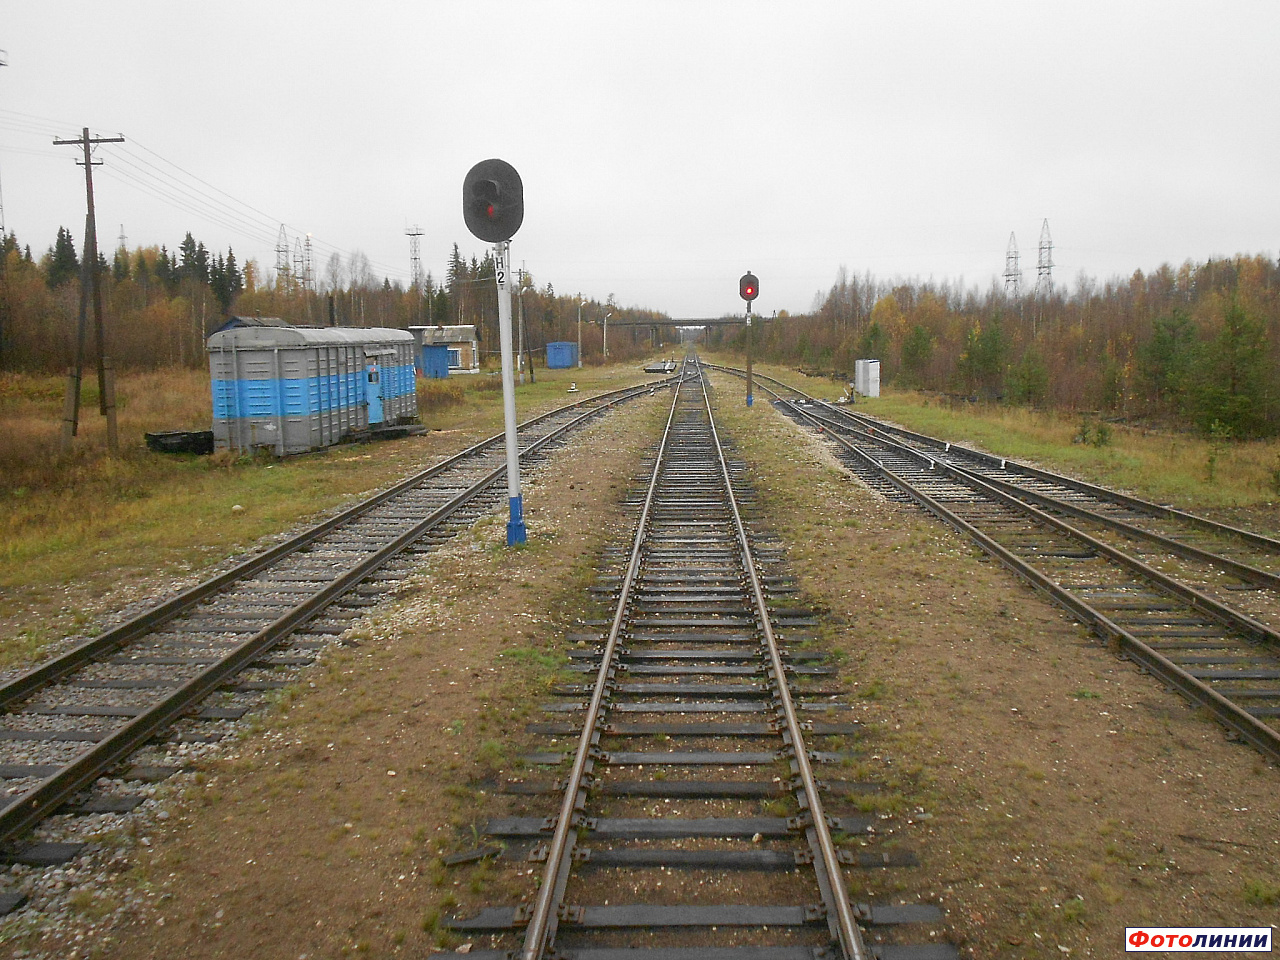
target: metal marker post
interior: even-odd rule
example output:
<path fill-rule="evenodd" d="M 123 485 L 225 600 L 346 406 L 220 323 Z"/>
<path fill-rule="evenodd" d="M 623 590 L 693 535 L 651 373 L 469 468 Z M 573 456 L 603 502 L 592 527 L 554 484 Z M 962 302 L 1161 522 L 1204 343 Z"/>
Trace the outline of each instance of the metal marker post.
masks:
<path fill-rule="evenodd" d="M 519 470 L 519 454 L 515 400 L 511 295 L 508 283 L 509 265 L 509 240 L 494 243 L 495 268 L 498 290 L 500 347 L 507 463 L 507 473 L 510 516 L 507 528 L 507 545 L 525 544 L 527 533 L 523 517 Z"/>
<path fill-rule="evenodd" d="M 747 336 L 746 353 L 746 405 L 750 408 L 753 404 L 752 344 L 753 335 L 751 317 L 751 303 L 749 299 L 746 304 L 746 332 Z"/>
<path fill-rule="evenodd" d="M 518 295 L 519 304 L 518 315 L 518 342 L 516 354 L 516 365 L 519 375 L 519 381 L 522 386 L 525 382 L 524 311 L 524 294 L 527 288 L 522 285 Z M 521 279 L 523 285 L 523 275 Z"/>

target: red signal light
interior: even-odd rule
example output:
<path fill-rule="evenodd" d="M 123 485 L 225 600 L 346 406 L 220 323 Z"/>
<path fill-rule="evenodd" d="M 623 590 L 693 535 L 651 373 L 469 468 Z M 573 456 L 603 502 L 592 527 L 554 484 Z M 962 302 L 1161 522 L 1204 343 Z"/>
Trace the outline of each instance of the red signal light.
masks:
<path fill-rule="evenodd" d="M 509 240 L 519 228 L 523 219 L 523 186 L 518 174 L 509 164 L 496 158 L 475 164 L 467 174 L 463 184 L 463 215 L 468 228 L 479 239 L 491 242 Z"/>
<path fill-rule="evenodd" d="M 758 295 L 758 280 L 752 273 L 748 272 L 740 278 L 740 297 L 744 300 L 749 302 L 754 300 Z"/>

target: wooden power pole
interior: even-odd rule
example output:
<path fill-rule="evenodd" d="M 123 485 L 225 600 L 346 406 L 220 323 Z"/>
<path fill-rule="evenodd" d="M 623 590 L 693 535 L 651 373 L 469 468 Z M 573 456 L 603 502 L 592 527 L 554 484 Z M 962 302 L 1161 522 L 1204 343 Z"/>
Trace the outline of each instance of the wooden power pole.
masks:
<path fill-rule="evenodd" d="M 83 128 L 82 137 L 71 140 L 53 140 L 54 145 L 80 145 L 83 150 L 86 184 L 87 209 L 75 362 L 68 372 L 68 388 L 63 420 L 62 447 L 64 453 L 70 449 L 72 438 L 77 434 L 88 307 L 91 297 L 94 314 L 100 413 L 107 418 L 107 440 L 110 454 L 119 453 L 114 388 L 114 372 L 106 352 L 106 338 L 103 314 L 92 175 L 92 167 L 101 163 L 92 161 L 91 148 L 96 144 L 124 142 L 124 138 L 91 138 L 88 128 Z"/>

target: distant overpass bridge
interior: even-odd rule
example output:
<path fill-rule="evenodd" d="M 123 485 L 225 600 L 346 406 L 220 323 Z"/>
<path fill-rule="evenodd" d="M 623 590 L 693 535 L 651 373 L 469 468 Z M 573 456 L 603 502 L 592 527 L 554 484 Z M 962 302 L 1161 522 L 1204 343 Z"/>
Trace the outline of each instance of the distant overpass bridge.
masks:
<path fill-rule="evenodd" d="M 609 322 L 610 327 L 620 326 L 659 327 L 673 326 L 682 327 L 701 327 L 731 325 L 742 325 L 745 320 L 744 316 L 734 317 L 700 318 L 672 318 L 654 321 L 650 320 L 639 321 L 633 320 L 618 320 Z M 774 319 L 752 314 L 755 321 L 769 320 Z"/>

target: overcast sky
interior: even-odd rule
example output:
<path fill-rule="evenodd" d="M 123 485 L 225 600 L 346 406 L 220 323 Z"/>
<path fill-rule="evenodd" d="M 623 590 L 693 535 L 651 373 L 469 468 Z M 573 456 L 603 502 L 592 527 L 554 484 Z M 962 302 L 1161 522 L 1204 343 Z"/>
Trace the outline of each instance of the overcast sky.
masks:
<path fill-rule="evenodd" d="M 525 183 L 526 217 L 512 250 L 541 284 L 690 318 L 738 311 L 737 276 L 751 268 L 762 280 L 758 311 L 807 311 L 841 266 L 885 278 L 950 279 L 985 288 L 1002 272 L 1009 233 L 1016 232 L 1024 272 L 1033 279 L 1042 220 L 1050 221 L 1058 284 L 1238 253 L 1277 253 L 1280 241 L 1280 5 L 1271 0 L 1059 2 L 750 2 L 409 2 L 405 0 L 160 2 L 152 0 L 0 0 L 0 176 L 6 227 L 41 253 L 63 224 L 82 242 L 85 192 L 74 148 L 52 146 L 53 137 L 124 135 L 128 143 L 99 147 L 95 182 L 101 243 L 110 250 L 122 226 L 131 246 L 178 243 L 188 230 L 206 245 L 273 268 L 278 227 L 314 236 L 320 269 L 332 250 L 365 252 L 378 273 L 408 281 L 408 224 L 421 224 L 424 267 L 440 278 L 455 240 L 468 257 L 485 249 L 462 224 L 461 181 L 472 163 L 495 155 L 515 164 Z"/>

